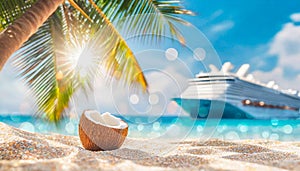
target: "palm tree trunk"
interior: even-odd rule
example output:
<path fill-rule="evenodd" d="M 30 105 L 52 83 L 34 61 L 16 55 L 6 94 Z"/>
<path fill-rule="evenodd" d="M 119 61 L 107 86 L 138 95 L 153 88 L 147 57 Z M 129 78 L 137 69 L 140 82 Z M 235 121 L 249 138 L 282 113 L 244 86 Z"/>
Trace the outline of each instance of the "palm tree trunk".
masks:
<path fill-rule="evenodd" d="M 7 27 L 7 29 L 0 33 L 0 72 L 11 55 L 23 45 L 23 43 L 27 41 L 38 29 L 52 14 L 65 0 L 39 0 L 30 8 L 19 18 L 14 21 L 14 23 Z"/>

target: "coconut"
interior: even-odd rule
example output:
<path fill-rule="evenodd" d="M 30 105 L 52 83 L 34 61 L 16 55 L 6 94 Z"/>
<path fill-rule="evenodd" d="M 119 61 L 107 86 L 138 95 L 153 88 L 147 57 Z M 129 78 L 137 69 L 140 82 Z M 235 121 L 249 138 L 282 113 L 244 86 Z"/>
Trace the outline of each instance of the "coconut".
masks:
<path fill-rule="evenodd" d="M 116 117 L 107 112 L 102 114 L 94 110 L 87 110 L 83 112 L 83 113 L 80 119 L 79 128 L 79 136 L 82 144 L 85 149 L 95 151 L 112 150 L 120 148 L 124 141 L 128 133 L 128 124 L 119 118 Z"/>

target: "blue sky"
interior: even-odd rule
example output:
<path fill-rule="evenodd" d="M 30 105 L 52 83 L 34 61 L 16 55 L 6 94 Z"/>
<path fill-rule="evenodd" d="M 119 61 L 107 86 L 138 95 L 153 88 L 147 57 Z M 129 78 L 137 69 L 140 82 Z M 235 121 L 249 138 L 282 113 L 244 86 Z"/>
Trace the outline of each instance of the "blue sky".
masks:
<path fill-rule="evenodd" d="M 300 90 L 300 1 L 296 0 L 189 0 L 184 0 L 185 7 L 195 12 L 197 16 L 185 16 L 184 18 L 195 26 L 211 44 L 211 48 L 214 48 L 222 63 L 230 60 L 237 69 L 242 63 L 249 63 L 251 66 L 251 70 L 256 79 L 265 82 L 274 80 L 283 88 L 292 88 Z M 168 98 L 183 91 L 184 87 L 180 85 L 187 77 L 191 77 L 204 68 L 202 63 L 193 59 L 192 54 L 186 53 L 180 45 L 166 42 L 156 46 L 160 46 L 160 50 L 155 51 L 156 55 L 153 56 L 153 52 L 141 51 L 138 52 L 134 49 L 139 49 L 137 44 L 130 43 L 143 69 L 150 69 L 152 64 L 158 69 L 165 72 L 165 75 L 160 73 L 156 74 L 153 72 L 146 73 L 150 86 L 157 95 L 152 97 L 152 102 L 162 95 Z M 15 79 L 11 68 L 8 64 L 0 74 L 0 113 L 32 113 L 32 99 L 28 94 L 27 89 L 20 82 Z M 107 88 L 100 79 L 96 89 L 99 95 L 95 94 L 95 98 L 102 111 L 107 111 L 116 112 L 115 108 L 120 103 L 121 108 L 128 112 L 126 105 L 117 100 L 104 98 L 114 96 L 111 92 L 111 87 Z M 173 65 L 168 65 L 171 61 L 164 61 L 159 57 L 165 54 L 165 50 L 175 47 L 178 51 L 179 61 L 173 61 Z M 170 88 L 171 84 L 178 84 L 180 88 L 176 90 Z M 147 56 L 147 60 L 140 60 L 141 56 Z M 163 76 L 167 80 L 174 77 L 168 82 L 162 81 Z M 217 56 L 212 52 L 206 52 L 212 56 Z M 127 100 L 132 98 L 136 98 L 136 96 L 130 96 Z M 170 74 L 173 77 L 167 77 L 166 74 Z M 199 37 L 194 37 L 194 40 L 199 39 Z"/>
<path fill-rule="evenodd" d="M 278 61 L 278 56 L 268 54 L 269 45 L 273 40 L 276 34 L 283 28 L 286 23 L 291 22 L 290 15 L 300 12 L 300 1 L 290 0 L 208 0 L 189 0 L 185 2 L 185 6 L 198 14 L 197 17 L 184 17 L 201 30 L 208 38 L 212 43 L 221 58 L 225 61 L 231 61 L 237 66 L 243 63 L 248 63 L 252 64 L 252 70 L 260 69 L 258 70 L 270 71 L 275 67 Z M 256 61 L 252 58 L 257 58 L 266 62 L 266 65 L 260 66 L 255 65 Z"/>

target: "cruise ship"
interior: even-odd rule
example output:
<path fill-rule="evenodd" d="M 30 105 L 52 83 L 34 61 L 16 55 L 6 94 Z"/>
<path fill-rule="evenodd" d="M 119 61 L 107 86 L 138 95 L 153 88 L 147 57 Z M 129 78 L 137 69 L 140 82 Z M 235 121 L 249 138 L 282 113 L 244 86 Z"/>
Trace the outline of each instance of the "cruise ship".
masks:
<path fill-rule="evenodd" d="M 180 96 L 172 99 L 178 104 L 188 113 L 194 118 L 221 118 L 244 119 L 283 119 L 300 118 L 300 95 L 299 91 L 290 89 L 286 90 L 281 90 L 277 84 L 273 81 L 266 83 L 262 83 L 254 79 L 253 75 L 248 73 L 250 66 L 249 64 L 244 64 L 235 72 L 231 72 L 233 65 L 229 62 L 225 62 L 220 70 L 213 65 L 209 65 L 210 72 L 197 74 L 195 78 L 189 80 L 189 86 Z"/>

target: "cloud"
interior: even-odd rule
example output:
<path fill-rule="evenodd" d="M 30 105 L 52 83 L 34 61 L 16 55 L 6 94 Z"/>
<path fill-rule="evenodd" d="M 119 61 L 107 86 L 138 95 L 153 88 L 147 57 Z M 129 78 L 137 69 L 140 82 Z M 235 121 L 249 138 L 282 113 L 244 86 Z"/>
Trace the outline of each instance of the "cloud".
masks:
<path fill-rule="evenodd" d="M 217 18 L 221 16 L 224 12 L 224 11 L 220 9 L 216 11 L 210 16 L 209 21 L 215 20 Z"/>
<path fill-rule="evenodd" d="M 299 40 L 300 34 L 300 26 L 297 26 L 292 23 L 287 23 L 283 28 L 275 37 L 271 45 L 270 52 L 270 54 L 277 55 L 279 56 L 279 63 L 280 67 L 291 67 L 296 70 L 300 70 L 299 64 L 300 62 L 300 38 Z"/>
<path fill-rule="evenodd" d="M 281 87 L 287 89 L 287 88 L 300 89 L 300 47 L 300 26 L 290 22 L 285 24 L 282 28 L 274 37 L 270 45 L 269 51 L 269 55 L 274 55 L 278 56 L 278 60 L 277 65 L 272 71 L 268 72 L 259 71 L 255 71 L 254 74 L 258 79 L 264 80 L 268 79 L 277 81 Z M 299 19 L 300 14 L 293 14 L 290 16 L 294 21 Z"/>
<path fill-rule="evenodd" d="M 3 70 L 0 73 L 0 113 L 5 114 L 10 114 L 14 113 L 23 114 L 28 114 L 32 113 L 33 109 L 30 107 L 32 107 L 31 100 L 29 100 L 28 91 L 28 89 L 24 86 L 22 82 L 15 78 L 15 74 L 12 70 L 10 65 L 8 63 Z"/>
<path fill-rule="evenodd" d="M 283 68 L 277 67 L 275 69 L 270 72 L 257 71 L 253 72 L 253 75 L 259 80 L 263 80 L 267 82 L 268 81 L 276 81 L 276 84 L 279 84 L 280 88 L 287 89 L 293 89 L 300 90 L 300 74 L 298 74 L 292 79 L 286 78 L 284 75 L 284 73 Z"/>
<path fill-rule="evenodd" d="M 300 22 L 300 13 L 295 13 L 290 16 L 290 17 L 292 21 L 296 22 Z"/>
<path fill-rule="evenodd" d="M 215 25 L 212 26 L 210 30 L 215 33 L 221 32 L 225 32 L 225 31 L 229 30 L 234 27 L 235 23 L 234 22 L 230 20 L 225 20 L 227 21 L 224 21 Z"/>

